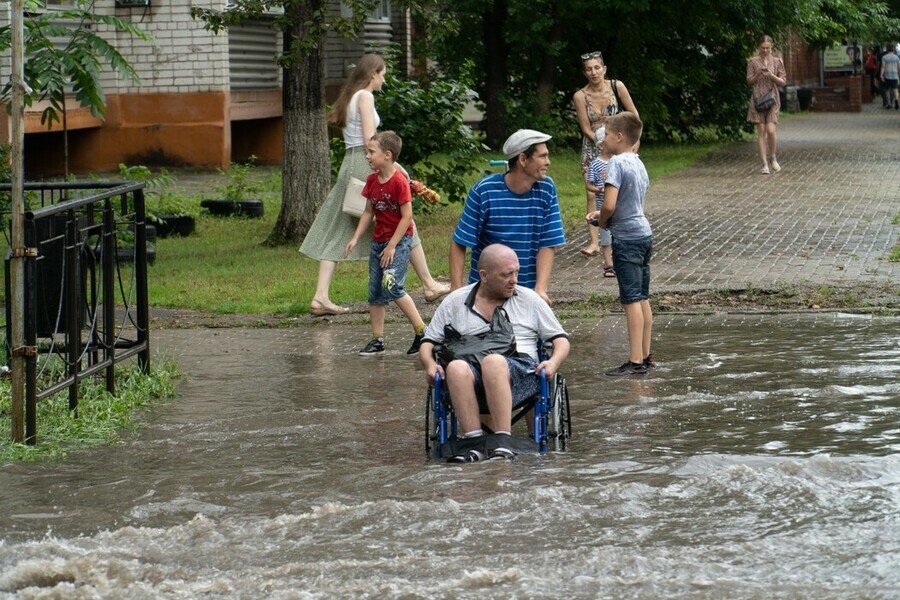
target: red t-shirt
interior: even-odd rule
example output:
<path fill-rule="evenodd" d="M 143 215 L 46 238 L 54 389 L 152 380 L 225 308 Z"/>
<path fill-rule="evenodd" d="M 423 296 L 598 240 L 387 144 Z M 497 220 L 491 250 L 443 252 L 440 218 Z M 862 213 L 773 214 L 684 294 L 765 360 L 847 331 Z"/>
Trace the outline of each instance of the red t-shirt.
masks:
<path fill-rule="evenodd" d="M 375 226 L 372 239 L 377 242 L 388 242 L 393 236 L 402 217 L 399 205 L 411 202 L 410 184 L 398 169 L 386 183 L 380 183 L 378 179 L 380 173 L 376 172 L 369 175 L 361 194 L 372 204 L 375 217 Z M 405 235 L 413 235 L 412 221 L 407 230 Z"/>

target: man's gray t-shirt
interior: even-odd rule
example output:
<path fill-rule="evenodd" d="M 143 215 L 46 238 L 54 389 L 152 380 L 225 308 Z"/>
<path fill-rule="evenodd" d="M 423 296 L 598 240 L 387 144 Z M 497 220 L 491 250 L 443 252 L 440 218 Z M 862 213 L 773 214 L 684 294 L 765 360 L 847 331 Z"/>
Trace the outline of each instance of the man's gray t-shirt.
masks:
<path fill-rule="evenodd" d="M 894 52 L 889 52 L 882 57 L 882 61 L 884 68 L 884 79 L 900 79 L 900 57 Z"/>
<path fill-rule="evenodd" d="M 568 337 L 554 313 L 542 298 L 531 289 L 517 286 L 515 294 L 502 305 L 513 327 L 516 338 L 517 352 L 529 355 L 536 360 L 538 359 L 538 339 L 546 342 L 558 337 Z M 481 283 L 474 283 L 452 292 L 441 303 L 424 332 L 424 340 L 437 344 L 444 341 L 444 326 L 450 324 L 463 335 L 478 334 L 490 330 L 490 321 L 473 309 L 476 287 Z"/>
<path fill-rule="evenodd" d="M 649 184 L 649 178 L 646 169 L 637 154 L 630 152 L 611 157 L 609 164 L 606 185 L 616 187 L 618 191 L 615 210 L 609 223 L 609 230 L 614 238 L 625 240 L 635 240 L 644 238 L 652 235 L 650 224 L 644 214 L 644 200 Z"/>

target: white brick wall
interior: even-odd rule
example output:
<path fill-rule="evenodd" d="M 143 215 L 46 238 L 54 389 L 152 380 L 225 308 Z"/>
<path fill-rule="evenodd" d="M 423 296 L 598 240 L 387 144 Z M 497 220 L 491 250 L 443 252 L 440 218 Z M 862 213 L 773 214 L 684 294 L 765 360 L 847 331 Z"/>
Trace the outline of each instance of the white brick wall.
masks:
<path fill-rule="evenodd" d="M 113 41 L 119 51 L 131 64 L 140 78 L 140 85 L 106 72 L 101 82 L 107 95 L 118 92 L 131 93 L 176 93 L 223 91 L 228 89 L 229 74 L 228 57 L 228 30 L 217 35 L 205 30 L 201 21 L 192 19 L 189 12 L 192 5 L 203 8 L 224 7 L 222 0 L 166 0 L 148 8 L 115 8 L 112 2 L 98 3 L 96 10 L 100 14 L 111 14 L 134 24 L 155 38 L 158 47 L 125 34 L 115 34 Z"/>
<path fill-rule="evenodd" d="M 11 71 L 11 52 L 6 50 L 0 57 L 0 81 L 6 82 L 10 79 Z M 9 25 L 11 20 L 11 2 L 0 2 L 0 26 Z"/>

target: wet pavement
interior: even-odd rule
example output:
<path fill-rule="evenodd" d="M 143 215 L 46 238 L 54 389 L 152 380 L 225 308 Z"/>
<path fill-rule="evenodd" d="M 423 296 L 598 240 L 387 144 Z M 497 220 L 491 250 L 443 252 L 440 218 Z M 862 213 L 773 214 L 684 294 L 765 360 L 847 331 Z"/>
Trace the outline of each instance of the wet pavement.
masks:
<path fill-rule="evenodd" d="M 886 261 L 885 256 L 898 239 L 899 227 L 890 221 L 900 210 L 900 114 L 871 103 L 860 113 L 803 113 L 790 115 L 778 126 L 779 160 L 783 171 L 769 175 L 760 175 L 755 141 L 731 146 L 676 174 L 652 181 L 645 206 L 654 230 L 651 291 L 737 290 L 749 287 L 767 289 L 798 284 L 848 286 L 859 284 L 898 284 L 900 264 Z M 553 295 L 566 299 L 599 287 L 615 291 L 615 280 L 604 280 L 599 269 L 584 270 L 585 259 L 577 253 L 586 236 L 578 232 L 560 255 L 553 279 Z"/>
<path fill-rule="evenodd" d="M 574 349 L 566 364 L 575 433 L 567 452 L 459 467 L 424 459 L 424 374 L 415 358 L 406 356 L 408 324 L 393 318 L 386 327 L 388 350 L 383 357 L 357 357 L 370 331 L 362 314 L 328 320 L 303 317 L 292 328 L 155 330 L 150 338 L 157 357 L 173 357 L 185 371 L 178 398 L 147 413 L 148 426 L 117 446 L 76 453 L 63 463 L 4 465 L 0 472 L 0 597 L 279 598 L 381 597 L 770 598 L 899 597 L 895 558 L 900 547 L 900 428 L 900 318 L 800 310 L 790 314 L 659 314 L 654 325 L 654 349 L 661 366 L 646 378 L 605 378 L 599 372 L 621 361 L 627 342 L 623 316 L 564 318 Z M 775 288 L 787 285 L 885 285 L 897 296 L 897 265 L 884 260 L 900 229 L 890 221 L 900 209 L 900 113 L 866 108 L 862 114 L 795 114 L 779 126 L 781 174 L 759 176 L 754 142 L 735 145 L 674 176 L 653 182 L 648 202 L 657 240 L 651 288 L 658 292 Z M 615 281 L 601 278 L 599 260 L 582 258 L 580 231 L 559 254 L 550 294 L 565 301 L 616 291 Z"/>

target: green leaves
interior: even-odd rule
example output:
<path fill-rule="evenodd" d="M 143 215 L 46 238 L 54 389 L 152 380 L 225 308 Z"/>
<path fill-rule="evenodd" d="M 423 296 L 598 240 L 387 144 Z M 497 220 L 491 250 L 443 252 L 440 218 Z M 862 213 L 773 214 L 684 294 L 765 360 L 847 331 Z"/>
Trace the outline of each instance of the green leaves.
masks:
<path fill-rule="evenodd" d="M 484 41 L 491 28 L 485 17 L 493 2 L 473 0 L 435 0 L 428 5 L 439 18 L 424 20 L 429 32 L 422 39 L 427 55 L 451 73 L 462 57 L 473 61 L 473 87 L 486 103 L 500 103 L 505 110 L 507 132 L 523 126 L 543 128 L 554 135 L 554 143 L 580 143 L 581 136 L 572 109 L 572 94 L 586 83 L 579 58 L 584 51 L 602 50 L 610 77 L 625 82 L 644 123 L 647 139 L 706 139 L 712 132 L 728 138 L 739 134 L 744 127 L 748 89 L 745 80 L 745 63 L 761 34 L 771 34 L 782 49 L 791 31 L 820 48 L 845 39 L 884 41 L 900 39 L 897 0 L 893 0 L 893 17 L 884 2 L 873 0 L 705 0 L 659 2 L 624 0 L 504 0 L 508 8 L 502 34 L 507 50 L 506 56 L 488 55 Z M 536 97 L 541 90 L 554 90 L 549 109 L 539 103 Z M 503 89 L 498 98 L 488 97 L 487 90 Z M 499 75 L 496 66 L 504 64 L 507 72 Z"/>
<path fill-rule="evenodd" d="M 105 114 L 106 102 L 100 79 L 103 63 L 107 64 L 111 70 L 134 82 L 139 82 L 138 74 L 116 48 L 96 32 L 98 24 L 154 44 L 153 38 L 132 24 L 112 16 L 94 14 L 90 3 L 79 0 L 74 7 L 61 11 L 48 12 L 42 3 L 29 2 L 29 14 L 25 21 L 24 40 L 24 51 L 27 58 L 24 67 L 25 81 L 33 91 L 24 99 L 29 107 L 37 100 L 48 100 L 49 104 L 41 114 L 41 123 L 49 128 L 56 122 L 61 122 L 67 94 L 71 92 L 81 107 L 89 108 L 94 116 L 102 118 Z M 0 49 L 9 48 L 11 33 L 7 26 L 0 29 Z M 7 99 L 11 90 L 11 82 L 7 82 L 2 91 L 3 100 Z"/>
<path fill-rule="evenodd" d="M 399 162 L 409 167 L 414 178 L 422 179 L 425 184 L 442 192 L 444 197 L 452 201 L 461 201 L 465 199 L 467 175 L 473 170 L 471 157 L 480 150 L 472 131 L 463 121 L 463 110 L 472 97 L 471 84 L 472 61 L 462 61 L 454 78 L 432 69 L 424 80 L 402 79 L 393 75 L 394 70 L 389 68 L 382 91 L 376 96 L 376 106 L 382 121 L 381 130 L 395 130 L 404 140 Z"/>

